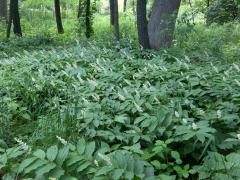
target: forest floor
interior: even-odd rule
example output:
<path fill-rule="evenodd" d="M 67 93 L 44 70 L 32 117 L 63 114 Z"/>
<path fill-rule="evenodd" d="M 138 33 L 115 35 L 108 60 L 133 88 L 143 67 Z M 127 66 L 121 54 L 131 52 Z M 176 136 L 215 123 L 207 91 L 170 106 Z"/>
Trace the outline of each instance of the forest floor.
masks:
<path fill-rule="evenodd" d="M 21 163 L 13 159 L 17 157 L 21 159 L 35 157 L 32 163 L 22 165 L 23 169 L 19 174 L 25 177 L 33 177 L 41 172 L 53 174 L 59 169 L 64 170 L 66 177 L 80 177 L 84 175 L 90 178 L 99 177 L 108 172 L 109 178 L 118 177 L 126 178 L 137 177 L 141 178 L 153 176 L 153 171 L 157 177 L 193 178 L 199 175 L 208 177 L 213 176 L 217 178 L 220 172 L 229 172 L 228 177 L 235 177 L 237 172 L 233 175 L 232 169 L 239 168 L 239 164 L 234 164 L 234 160 L 239 159 L 240 131 L 240 41 L 239 24 L 232 24 L 221 26 L 213 26 L 206 28 L 201 25 L 189 30 L 189 27 L 179 26 L 176 36 L 176 42 L 172 48 L 156 52 L 149 50 L 143 50 L 137 47 L 136 40 L 125 35 L 119 43 L 105 42 L 103 37 L 110 38 L 106 31 L 101 37 L 100 28 L 95 36 L 97 40 L 82 40 L 76 41 L 76 36 L 63 35 L 59 37 L 45 36 L 34 36 L 11 40 L 8 44 L 2 43 L 0 54 L 0 153 L 4 154 L 6 146 L 10 148 L 16 145 L 16 141 L 20 144 L 31 148 L 34 153 L 18 153 L 11 156 L 6 161 L 0 158 L 0 177 L 2 166 L 4 174 L 13 171 L 12 165 L 17 166 Z M 55 147 L 47 148 L 61 143 L 65 145 L 63 149 L 59 149 L 56 162 L 54 157 Z M 84 157 L 84 161 L 71 161 L 78 153 Z M 220 167 L 216 165 L 220 160 L 222 164 L 231 162 L 234 166 Z M 43 164 L 49 167 L 48 171 L 39 170 Z M 114 168 L 109 168 L 108 156 Z M 36 167 L 33 162 L 44 163 Z M 62 151 L 66 151 L 67 155 L 62 158 Z M 57 171 L 61 172 L 59 177 L 64 175 L 63 171 Z M 56 164 L 48 164 L 50 160 Z M 208 173 L 209 167 L 214 168 Z M 100 165 L 96 165 L 95 158 Z M 78 168 L 72 168 L 77 164 Z M 14 152 L 9 151 L 8 155 Z"/>

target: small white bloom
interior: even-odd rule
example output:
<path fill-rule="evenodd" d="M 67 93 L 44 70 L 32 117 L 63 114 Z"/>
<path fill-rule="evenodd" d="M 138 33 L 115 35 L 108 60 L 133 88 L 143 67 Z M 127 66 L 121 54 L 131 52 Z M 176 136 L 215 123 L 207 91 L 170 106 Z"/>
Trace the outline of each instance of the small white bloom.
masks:
<path fill-rule="evenodd" d="M 166 73 L 168 71 L 166 67 L 164 66 L 163 65 L 163 69 Z"/>
<path fill-rule="evenodd" d="M 83 98 L 81 99 L 85 102 L 84 103 L 88 104 L 89 102 L 87 99 Z"/>
<path fill-rule="evenodd" d="M 145 83 L 143 86 L 145 90 L 149 92 L 149 89 Z"/>
<path fill-rule="evenodd" d="M 187 124 L 188 122 L 186 118 L 184 118 L 182 119 L 184 124 Z"/>
<path fill-rule="evenodd" d="M 18 143 L 22 150 L 23 148 L 24 151 L 28 151 L 29 150 L 29 146 L 24 142 L 21 140 L 17 138 L 14 138 L 14 140 Z"/>
<path fill-rule="evenodd" d="M 140 94 L 138 90 L 136 88 L 135 90 L 136 96 L 139 97 L 140 97 Z"/>
<path fill-rule="evenodd" d="M 148 70 L 145 66 L 143 70 L 146 72 L 148 72 Z"/>
<path fill-rule="evenodd" d="M 229 75 L 228 71 L 224 71 L 224 73 L 228 78 L 229 76 Z"/>
<path fill-rule="evenodd" d="M 32 82 L 35 83 L 36 81 L 36 79 L 32 77 Z"/>
<path fill-rule="evenodd" d="M 201 76 L 197 71 L 196 75 L 200 78 L 201 78 Z"/>
<path fill-rule="evenodd" d="M 219 72 L 218 68 L 211 63 L 211 67 L 212 66 L 214 71 L 217 73 L 219 73 Z"/>
<path fill-rule="evenodd" d="M 196 124 L 194 123 L 192 123 L 192 129 L 195 130 L 198 128 Z"/>
<path fill-rule="evenodd" d="M 123 88 L 124 93 L 127 97 L 129 95 L 128 90 L 125 88 Z"/>
<path fill-rule="evenodd" d="M 223 76 L 223 81 L 226 81 L 227 80 L 225 76 Z"/>
<path fill-rule="evenodd" d="M 237 134 L 237 137 L 240 141 L 240 134 Z"/>
<path fill-rule="evenodd" d="M 180 116 L 180 114 L 176 111 L 175 110 L 175 115 L 178 119 Z"/>
<path fill-rule="evenodd" d="M 156 102 L 156 103 L 160 104 L 160 101 L 156 98 L 158 97 L 154 97 L 154 99 Z"/>
<path fill-rule="evenodd" d="M 166 80 L 161 76 L 160 75 L 161 80 L 165 81 L 163 80 Z"/>
<path fill-rule="evenodd" d="M 198 111 L 199 116 L 200 115 L 204 115 L 205 112 L 201 109 L 199 110 Z"/>
<path fill-rule="evenodd" d="M 94 80 L 87 79 L 88 83 L 95 87 L 99 84 Z"/>
<path fill-rule="evenodd" d="M 217 113 L 217 117 L 220 118 L 222 117 L 222 113 L 221 110 L 218 110 Z"/>
<path fill-rule="evenodd" d="M 184 87 L 182 86 L 184 86 L 182 82 L 179 82 L 180 86 Z"/>
<path fill-rule="evenodd" d="M 103 160 L 106 161 L 108 165 L 112 166 L 112 165 L 111 161 L 109 157 L 103 154 L 99 153 L 98 152 L 98 156 Z"/>
<path fill-rule="evenodd" d="M 233 64 L 234 68 L 239 72 L 240 72 L 240 69 L 238 65 L 234 63 Z"/>
<path fill-rule="evenodd" d="M 98 167 L 99 167 L 98 161 L 96 160 L 94 160 L 94 164 Z"/>
<path fill-rule="evenodd" d="M 118 92 L 118 96 L 120 100 L 125 101 L 125 97 L 119 93 Z"/>
<path fill-rule="evenodd" d="M 187 105 L 191 104 L 189 103 L 191 102 L 187 99 L 185 99 L 184 103 Z"/>
<path fill-rule="evenodd" d="M 58 180 L 56 178 L 52 177 L 50 177 L 49 180 Z"/>
<path fill-rule="evenodd" d="M 64 145 L 67 145 L 67 141 L 64 139 L 58 136 L 55 137 Z"/>
<path fill-rule="evenodd" d="M 100 99 L 100 97 L 96 94 L 92 94 L 92 97 L 97 101 L 101 100 Z"/>
<path fill-rule="evenodd" d="M 142 112 L 143 112 L 142 108 L 135 102 L 134 101 L 135 108 L 136 106 L 137 111 Z"/>
<path fill-rule="evenodd" d="M 130 86 L 131 86 L 131 82 L 129 80 L 125 79 L 123 80 Z"/>
<path fill-rule="evenodd" d="M 236 78 L 235 81 L 236 82 L 239 87 L 240 85 L 240 83 Z"/>
<path fill-rule="evenodd" d="M 184 63 L 185 68 L 189 70 L 189 67 L 187 63 Z"/>

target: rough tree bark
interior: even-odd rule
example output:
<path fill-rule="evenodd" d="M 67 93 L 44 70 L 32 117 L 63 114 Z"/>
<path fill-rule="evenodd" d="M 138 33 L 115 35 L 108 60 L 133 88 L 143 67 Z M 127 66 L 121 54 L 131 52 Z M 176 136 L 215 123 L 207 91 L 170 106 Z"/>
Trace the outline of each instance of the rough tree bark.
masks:
<path fill-rule="evenodd" d="M 55 12 L 56 21 L 58 33 L 61 34 L 65 33 L 64 32 L 63 26 L 62 23 L 61 13 L 60 4 L 60 0 L 54 0 Z"/>
<path fill-rule="evenodd" d="M 127 4 L 127 0 L 124 0 L 123 8 L 123 12 L 126 12 Z"/>
<path fill-rule="evenodd" d="M 118 4 L 118 0 L 114 0 L 114 34 L 117 41 L 120 39 L 119 24 L 119 19 Z"/>
<path fill-rule="evenodd" d="M 78 20 L 82 15 L 83 11 L 83 4 L 82 0 L 79 0 L 78 7 L 78 12 L 77 16 Z"/>
<path fill-rule="evenodd" d="M 210 4 L 210 0 L 207 0 L 207 8 L 209 8 Z"/>
<path fill-rule="evenodd" d="M 7 38 L 11 37 L 10 36 L 11 26 L 13 22 L 13 30 L 14 34 L 21 37 L 22 35 L 20 19 L 19 10 L 18 0 L 10 0 L 10 6 L 9 19 L 7 29 Z"/>
<path fill-rule="evenodd" d="M 145 49 L 149 49 L 150 48 L 148 32 L 148 28 L 147 13 L 146 4 L 147 6 L 147 0 L 137 0 L 137 21 L 138 37 L 140 45 Z"/>
<path fill-rule="evenodd" d="M 159 49 L 169 47 L 172 43 L 175 27 L 177 17 L 181 1 L 182 0 L 155 0 L 153 6 L 148 26 L 148 30 L 150 46 L 152 49 L 159 50 Z"/>
<path fill-rule="evenodd" d="M 92 1 L 88 0 L 86 2 L 86 22 L 85 20 L 86 26 L 86 37 L 89 38 L 90 38 L 93 32 L 92 28 L 91 19 L 91 2 Z"/>
<path fill-rule="evenodd" d="M 109 6 L 110 12 L 110 24 L 113 25 L 114 25 L 114 0 L 109 0 L 109 2 L 110 8 Z"/>
<path fill-rule="evenodd" d="M 0 0 L 0 18 L 2 18 L 6 20 L 7 22 L 7 0 Z"/>

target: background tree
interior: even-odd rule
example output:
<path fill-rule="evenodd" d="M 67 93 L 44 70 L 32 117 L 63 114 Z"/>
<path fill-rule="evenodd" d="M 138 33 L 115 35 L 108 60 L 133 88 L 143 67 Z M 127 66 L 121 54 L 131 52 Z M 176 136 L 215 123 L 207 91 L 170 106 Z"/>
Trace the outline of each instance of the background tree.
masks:
<path fill-rule="evenodd" d="M 120 39 L 119 24 L 119 17 L 118 4 L 118 0 L 114 0 L 114 33 L 116 40 L 119 40 Z"/>
<path fill-rule="evenodd" d="M 0 0 L 0 18 L 5 18 L 3 19 L 7 20 L 7 0 Z"/>
<path fill-rule="evenodd" d="M 110 24 L 113 25 L 114 25 L 114 0 L 109 0 L 109 2 L 110 8 L 109 6 L 110 12 Z"/>
<path fill-rule="evenodd" d="M 11 37 L 10 36 L 11 26 L 13 22 L 13 30 L 14 34 L 18 36 L 22 36 L 21 24 L 20 22 L 19 7 L 18 0 L 10 0 L 10 5 L 9 20 L 7 28 L 7 38 Z"/>
<path fill-rule="evenodd" d="M 123 8 L 123 12 L 126 12 L 127 6 L 127 0 L 124 0 Z"/>
<path fill-rule="evenodd" d="M 155 0 L 153 6 L 148 26 L 148 31 L 150 46 L 152 49 L 159 50 L 159 49 L 168 47 L 171 45 L 173 38 L 175 27 L 177 17 L 181 1 L 182 0 Z"/>
<path fill-rule="evenodd" d="M 211 6 L 210 5 L 210 0 L 207 0 L 206 3 L 207 3 L 207 7 Z"/>
<path fill-rule="evenodd" d="M 89 38 L 90 38 L 93 33 L 92 24 L 92 17 L 91 6 L 91 2 L 90 0 L 86 0 L 86 16 L 85 14 L 86 22 L 85 20 L 86 26 L 86 37 Z"/>
<path fill-rule="evenodd" d="M 78 19 L 82 16 L 83 12 L 83 4 L 84 4 L 82 0 L 79 0 L 78 5 L 78 14 L 77 15 Z"/>
<path fill-rule="evenodd" d="M 59 34 L 60 34 L 64 33 L 63 24 L 62 26 L 61 11 L 60 4 L 60 0 L 54 0 L 55 9 L 55 13 L 57 28 Z"/>
<path fill-rule="evenodd" d="M 146 49 L 149 48 L 150 48 L 149 41 L 148 33 L 148 29 L 147 12 L 147 0 L 137 0 L 137 20 L 138 36 L 139 42 L 142 47 Z"/>
<path fill-rule="evenodd" d="M 216 0 L 212 2 L 208 9 L 206 13 L 206 21 L 209 26 L 212 23 L 216 23 L 221 24 L 235 20 L 238 16 L 238 5 L 235 0 L 227 0 L 229 1 L 223 0 Z"/>

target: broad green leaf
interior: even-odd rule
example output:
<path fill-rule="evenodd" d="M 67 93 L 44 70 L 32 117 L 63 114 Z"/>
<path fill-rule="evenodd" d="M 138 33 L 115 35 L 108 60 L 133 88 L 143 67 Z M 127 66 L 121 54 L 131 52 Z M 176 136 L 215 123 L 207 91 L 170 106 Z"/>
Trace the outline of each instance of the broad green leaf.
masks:
<path fill-rule="evenodd" d="M 119 180 L 122 176 L 124 174 L 124 170 L 122 169 L 116 169 L 113 171 L 112 178 L 112 179 L 117 180 Z"/>
<path fill-rule="evenodd" d="M 86 156 L 88 159 L 92 157 L 93 153 L 95 150 L 95 142 L 93 142 L 95 141 L 91 142 L 88 144 L 86 146 L 85 152 Z"/>
<path fill-rule="evenodd" d="M 68 156 L 69 152 L 69 146 L 64 146 L 63 148 L 59 149 L 58 154 L 56 160 L 56 162 L 58 166 L 62 166 L 62 165 Z"/>
<path fill-rule="evenodd" d="M 92 163 L 88 162 L 86 162 L 84 163 L 77 168 L 77 171 L 78 173 L 81 172 L 90 166 Z"/>
<path fill-rule="evenodd" d="M 36 160 L 37 160 L 37 157 L 31 157 L 33 158 L 26 159 L 21 163 L 18 169 L 19 174 L 20 173 L 27 167 L 31 164 Z"/>
<path fill-rule="evenodd" d="M 36 170 L 36 174 L 37 176 L 44 175 L 46 173 L 48 173 L 57 166 L 56 165 L 55 163 L 49 163 L 41 167 Z"/>
<path fill-rule="evenodd" d="M 58 148 L 55 144 L 53 147 L 52 145 L 49 149 L 48 147 L 46 154 L 49 161 L 54 161 L 56 159 L 58 152 Z"/>
<path fill-rule="evenodd" d="M 41 159 L 36 160 L 34 163 L 33 163 L 24 169 L 24 173 L 27 174 L 34 170 L 36 170 L 42 166 L 47 164 L 47 162 Z"/>
<path fill-rule="evenodd" d="M 79 140 L 77 144 L 77 150 L 80 155 L 82 155 L 84 152 L 86 147 L 86 143 L 84 139 L 83 138 Z"/>
<path fill-rule="evenodd" d="M 72 156 L 67 160 L 66 165 L 69 166 L 74 165 L 74 164 L 79 162 L 85 159 L 84 158 L 83 156 L 81 157 L 77 155 L 74 155 Z"/>
<path fill-rule="evenodd" d="M 45 152 L 43 150 L 40 149 L 36 150 L 33 154 L 34 156 L 40 158 L 41 159 L 45 159 Z"/>
<path fill-rule="evenodd" d="M 62 177 L 65 173 L 66 172 L 62 169 L 58 167 L 57 167 L 53 169 L 49 172 L 48 176 L 49 174 L 49 177 L 53 177 L 58 179 L 58 178 Z"/>
<path fill-rule="evenodd" d="M 96 172 L 95 176 L 105 175 L 109 172 L 113 170 L 113 167 L 111 166 L 104 166 L 106 167 L 101 168 Z"/>

